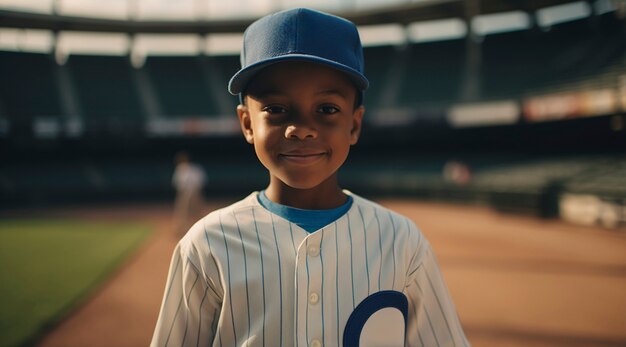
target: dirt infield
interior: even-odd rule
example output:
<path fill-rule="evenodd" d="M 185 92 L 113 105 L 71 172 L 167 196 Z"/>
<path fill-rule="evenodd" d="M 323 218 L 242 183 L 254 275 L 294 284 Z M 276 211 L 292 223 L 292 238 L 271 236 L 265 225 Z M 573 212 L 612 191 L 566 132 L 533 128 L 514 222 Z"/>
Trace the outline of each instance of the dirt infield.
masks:
<path fill-rule="evenodd" d="M 403 200 L 381 200 L 382 204 L 408 216 L 416 222 L 433 245 L 469 339 L 473 346 L 626 346 L 626 244 L 626 232 L 611 232 L 600 229 L 573 226 L 557 221 L 544 221 L 525 216 L 504 215 L 482 207 L 435 204 Z M 170 230 L 171 212 L 169 206 L 145 206 L 140 208 L 123 207 L 92 210 L 83 209 L 56 213 L 83 217 L 113 219 L 128 218 L 148 221 L 158 226 L 157 232 L 98 292 L 93 298 L 66 319 L 40 342 L 40 347 L 125 347 L 148 346 L 160 305 L 171 254 L 177 240 Z M 228 202 L 213 202 L 209 209 L 224 205 Z"/>

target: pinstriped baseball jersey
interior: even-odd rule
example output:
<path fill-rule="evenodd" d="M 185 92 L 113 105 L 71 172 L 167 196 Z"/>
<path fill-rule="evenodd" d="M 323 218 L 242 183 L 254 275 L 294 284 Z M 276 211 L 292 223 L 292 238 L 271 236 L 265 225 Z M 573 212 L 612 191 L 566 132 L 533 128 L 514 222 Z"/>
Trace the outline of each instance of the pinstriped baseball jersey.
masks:
<path fill-rule="evenodd" d="M 361 317 L 363 312 L 372 312 L 387 306 L 384 298 L 395 297 L 407 303 L 400 345 L 413 346 L 468 346 L 454 307 L 428 242 L 410 220 L 368 200 L 347 192 L 355 199 L 348 212 L 332 223 L 317 231 L 310 233 L 265 209 L 258 203 L 257 192 L 226 208 L 212 212 L 193 226 L 174 251 L 161 309 L 151 346 L 343 346 L 351 337 L 346 335 L 347 330 L 359 332 L 368 317 Z M 378 336 L 391 333 L 386 327 Z"/>

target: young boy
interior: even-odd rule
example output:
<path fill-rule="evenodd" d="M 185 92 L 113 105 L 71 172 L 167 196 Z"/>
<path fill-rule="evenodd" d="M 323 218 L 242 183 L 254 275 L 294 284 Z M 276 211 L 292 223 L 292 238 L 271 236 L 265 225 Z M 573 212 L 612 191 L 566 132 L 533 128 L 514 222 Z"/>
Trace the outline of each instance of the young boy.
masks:
<path fill-rule="evenodd" d="M 178 245 L 174 253 L 161 310 L 151 346 L 468 346 L 460 324 L 429 244 L 411 221 L 374 203 L 340 188 L 336 174 L 359 137 L 364 109 L 361 102 L 368 82 L 363 73 L 362 49 L 356 27 L 344 19 L 308 9 L 294 9 L 267 16 L 252 24 L 245 32 L 241 70 L 230 80 L 229 91 L 241 98 L 237 111 L 244 137 L 253 146 L 260 161 L 269 171 L 269 184 L 266 189 L 205 217 L 195 224 Z"/>

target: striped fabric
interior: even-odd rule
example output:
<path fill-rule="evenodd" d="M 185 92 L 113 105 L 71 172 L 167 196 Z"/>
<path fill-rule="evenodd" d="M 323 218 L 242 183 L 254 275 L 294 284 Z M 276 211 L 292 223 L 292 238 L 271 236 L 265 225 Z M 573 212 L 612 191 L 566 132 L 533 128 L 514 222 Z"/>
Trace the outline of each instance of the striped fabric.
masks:
<path fill-rule="evenodd" d="M 267 211 L 258 203 L 257 192 L 228 207 L 211 213 L 193 226 L 174 251 L 162 305 L 151 346 L 341 346 L 346 322 L 357 305 L 373 294 L 382 291 L 396 291 L 404 294 L 409 302 L 405 341 L 406 346 L 468 346 L 454 307 L 428 242 L 410 220 L 372 202 L 347 192 L 355 201 L 347 213 L 331 224 L 313 233 L 309 233 L 292 223 Z"/>

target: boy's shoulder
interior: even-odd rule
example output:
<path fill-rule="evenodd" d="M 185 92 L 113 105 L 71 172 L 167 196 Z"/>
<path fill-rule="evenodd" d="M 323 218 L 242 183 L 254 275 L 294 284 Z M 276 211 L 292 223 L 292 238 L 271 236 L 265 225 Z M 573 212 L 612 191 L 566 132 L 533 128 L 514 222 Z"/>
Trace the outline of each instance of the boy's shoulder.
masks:
<path fill-rule="evenodd" d="M 395 229 L 405 229 L 419 233 L 419 229 L 411 219 L 404 215 L 369 199 L 360 196 L 348 191 L 344 191 L 353 198 L 354 203 L 359 210 L 359 213 L 370 215 L 374 218 L 382 219 L 383 218 L 388 219 L 395 227 Z"/>
<path fill-rule="evenodd" d="M 354 201 L 365 211 L 369 210 L 369 218 L 367 212 L 362 213 L 371 220 L 365 222 L 364 224 L 370 224 L 375 233 L 378 232 L 378 237 L 389 237 L 393 238 L 395 242 L 402 244 L 406 254 L 411 254 L 413 259 L 418 263 L 424 254 L 431 248 L 430 243 L 419 227 L 412 219 L 398 212 L 384 206 L 376 202 L 352 194 Z M 394 231 L 381 233 L 386 236 L 381 236 L 380 231 Z"/>
<path fill-rule="evenodd" d="M 213 211 L 208 214 L 196 222 L 181 239 L 178 244 L 180 251 L 190 259 L 202 258 L 202 254 L 210 251 L 207 247 L 212 243 L 223 239 L 225 233 L 237 232 L 237 225 L 234 219 L 238 219 L 243 222 L 246 218 L 245 215 L 251 215 L 251 210 L 259 206 L 257 199 L 258 192 L 254 192 L 244 198 L 225 207 Z M 238 218 L 232 218 L 235 214 Z"/>
<path fill-rule="evenodd" d="M 260 206 L 257 200 L 258 192 L 254 192 L 242 199 L 227 206 L 215 210 L 209 213 L 194 224 L 183 238 L 181 241 L 192 238 L 198 234 L 204 235 L 206 232 L 213 233 L 220 230 L 225 224 L 231 224 L 229 223 L 223 223 L 224 220 L 229 219 L 234 214 L 241 217 L 244 213 L 249 213 L 254 208 Z"/>
<path fill-rule="evenodd" d="M 196 228 L 198 223 L 207 227 L 215 226 L 215 225 L 219 226 L 220 222 L 220 219 L 227 215 L 231 215 L 234 213 L 240 215 L 245 212 L 249 212 L 253 208 L 260 206 L 258 202 L 258 192 L 253 192 L 244 198 L 229 205 L 215 210 L 211 212 L 204 217 L 200 219 L 192 229 Z"/>
<path fill-rule="evenodd" d="M 351 194 L 354 200 L 355 209 L 355 213 L 361 220 L 365 233 L 373 235 L 374 238 L 393 240 L 389 242 L 403 245 L 398 249 L 403 249 L 408 254 L 419 255 L 428 245 L 426 239 L 414 221 L 402 214 L 371 200 L 361 197 L 357 195 Z"/>
<path fill-rule="evenodd" d="M 259 206 L 258 200 L 258 196 L 259 192 L 256 191 L 251 193 L 247 196 L 240 200 L 235 202 L 230 205 L 221 208 L 213 211 L 202 219 L 212 219 L 221 214 L 237 212 L 244 210 L 248 210 L 252 207 L 256 207 Z"/>

